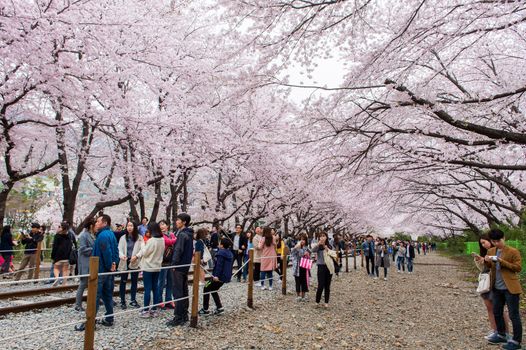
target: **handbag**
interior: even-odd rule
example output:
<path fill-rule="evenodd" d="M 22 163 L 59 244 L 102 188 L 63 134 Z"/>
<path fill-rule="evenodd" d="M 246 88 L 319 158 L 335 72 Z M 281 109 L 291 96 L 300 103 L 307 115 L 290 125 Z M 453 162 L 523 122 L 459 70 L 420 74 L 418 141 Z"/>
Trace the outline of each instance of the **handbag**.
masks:
<path fill-rule="evenodd" d="M 478 284 L 476 292 L 480 294 L 482 294 L 486 293 L 490 291 L 490 277 L 489 273 L 480 273 L 479 276 L 478 280 Z"/>
<path fill-rule="evenodd" d="M 202 259 L 204 263 L 208 263 L 212 258 L 211 254 L 208 248 L 205 246 L 204 248 L 203 255 Z"/>
<path fill-rule="evenodd" d="M 162 264 L 170 264 L 172 260 L 174 249 L 174 245 L 173 245 L 166 247 L 163 254 Z"/>
<path fill-rule="evenodd" d="M 304 268 L 308 270 L 310 270 L 312 266 L 312 260 L 310 258 L 306 257 L 302 257 L 300 261 L 300 267 Z"/>
<path fill-rule="evenodd" d="M 76 240 L 74 235 L 70 233 L 68 233 L 68 236 L 71 241 L 71 249 L 68 261 L 70 265 L 76 265 L 78 262 L 78 253 L 76 245 Z"/>

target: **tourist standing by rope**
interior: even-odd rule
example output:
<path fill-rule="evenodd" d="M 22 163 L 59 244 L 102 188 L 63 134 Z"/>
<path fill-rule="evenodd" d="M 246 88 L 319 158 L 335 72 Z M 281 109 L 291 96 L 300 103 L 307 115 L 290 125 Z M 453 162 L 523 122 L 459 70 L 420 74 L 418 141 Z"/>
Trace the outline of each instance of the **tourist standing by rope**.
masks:
<path fill-rule="evenodd" d="M 15 244 L 12 238 L 11 230 L 11 226 L 8 225 L 3 227 L 0 239 L 0 250 L 2 251 L 1 255 L 4 260 L 1 267 L 1 274 L 5 274 L 9 272 L 11 261 L 13 254 L 13 248 Z"/>
<path fill-rule="evenodd" d="M 78 239 L 79 243 L 78 268 L 78 273 L 81 275 L 89 274 L 89 260 L 92 254 L 94 244 L 95 240 L 95 223 L 93 220 L 89 220 L 85 225 Z M 80 277 L 79 286 L 76 293 L 75 311 L 84 311 L 82 304 L 83 294 L 88 284 L 88 276 L 84 277 Z"/>
<path fill-rule="evenodd" d="M 261 289 L 264 290 L 266 289 L 265 284 L 265 279 L 268 279 L 269 288 L 270 292 L 273 288 L 273 272 L 277 266 L 275 237 L 272 234 L 272 229 L 269 227 L 264 227 L 262 238 L 259 242 L 259 248 L 261 251 L 261 260 L 260 271 Z"/>
<path fill-rule="evenodd" d="M 175 244 L 172 262 L 172 266 L 183 265 L 191 265 L 193 256 L 193 229 L 189 227 L 192 218 L 186 213 L 179 213 L 175 224 L 178 231 L 176 236 L 177 240 Z M 186 299 L 176 301 L 176 308 L 174 312 L 174 318 L 166 323 L 169 326 L 182 326 L 189 320 L 188 313 L 189 304 L 188 295 L 188 276 L 189 266 L 182 266 L 171 269 L 173 280 L 173 290 L 175 299 L 187 298 Z"/>
<path fill-rule="evenodd" d="M 38 243 L 43 240 L 43 236 L 40 230 L 40 225 L 37 223 L 31 223 L 31 232 L 28 234 L 24 234 L 23 238 L 19 241 L 26 246 L 25 247 L 24 256 L 19 266 L 19 272 L 15 273 L 14 280 L 16 281 L 20 280 L 21 276 L 28 265 L 29 265 L 28 272 L 27 270 L 29 280 L 33 279 L 33 275 L 36 263 L 36 251 Z"/>
<path fill-rule="evenodd" d="M 121 303 L 121 309 L 127 309 L 125 294 L 126 296 L 126 285 L 129 275 L 131 275 L 131 299 L 130 306 L 138 308 L 140 306 L 136 300 L 139 272 L 132 272 L 139 268 L 141 260 L 139 259 L 132 263 L 131 261 L 132 257 L 138 255 L 144 245 L 144 239 L 139 233 L 137 224 L 131 221 L 126 224 L 125 234 L 120 237 L 118 246 L 120 262 L 119 260 L 118 270 L 123 272 L 120 276 L 119 292 Z"/>
<path fill-rule="evenodd" d="M 59 277 L 61 274 L 63 278 L 63 285 L 66 285 L 69 274 L 70 267 L 69 260 L 73 247 L 72 237 L 68 231 L 69 227 L 68 222 L 63 222 L 59 225 L 59 229 L 54 237 L 52 249 L 51 256 L 53 263 L 54 275 L 56 279 L 52 285 L 54 287 L 58 285 L 59 281 Z"/>

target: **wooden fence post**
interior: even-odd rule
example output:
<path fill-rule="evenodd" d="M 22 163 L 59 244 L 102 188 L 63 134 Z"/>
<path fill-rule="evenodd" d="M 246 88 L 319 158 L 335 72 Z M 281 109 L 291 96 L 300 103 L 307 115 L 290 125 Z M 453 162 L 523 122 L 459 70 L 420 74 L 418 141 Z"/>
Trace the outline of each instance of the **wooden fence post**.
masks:
<path fill-rule="evenodd" d="M 95 322 L 96 314 L 98 281 L 99 257 L 92 256 L 90 257 L 89 266 L 88 291 L 87 299 L 86 318 L 84 341 L 84 350 L 93 350 L 94 348 Z"/>
<path fill-rule="evenodd" d="M 200 270 L 201 266 L 200 264 L 201 258 L 201 253 L 197 250 L 194 255 L 194 260 L 193 281 L 193 285 L 191 313 L 190 326 L 197 329 L 198 315 L 199 293 Z"/>
<path fill-rule="evenodd" d="M 36 261 L 34 277 L 35 279 L 39 279 L 40 268 L 41 258 L 42 245 L 42 241 L 39 241 L 37 244 L 36 257 Z"/>
<path fill-rule="evenodd" d="M 247 305 L 249 308 L 253 308 L 253 299 L 254 277 L 254 250 L 253 248 L 249 250 L 248 275 L 248 279 L 247 298 Z"/>
<path fill-rule="evenodd" d="M 285 295 L 287 294 L 287 271 L 288 263 L 287 259 L 288 253 L 288 247 L 284 247 L 283 251 L 282 260 L 282 294 Z"/>

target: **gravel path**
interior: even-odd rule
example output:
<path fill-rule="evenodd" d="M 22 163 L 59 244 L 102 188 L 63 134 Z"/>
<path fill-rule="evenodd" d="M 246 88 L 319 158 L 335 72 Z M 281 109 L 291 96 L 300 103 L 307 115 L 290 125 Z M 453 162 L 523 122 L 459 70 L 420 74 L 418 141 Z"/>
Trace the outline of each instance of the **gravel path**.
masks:
<path fill-rule="evenodd" d="M 316 309 L 313 302 L 315 289 L 311 288 L 308 303 L 295 302 L 292 278 L 289 273 L 289 294 L 282 297 L 280 285 L 275 285 L 274 292 L 255 290 L 254 298 L 255 312 L 246 308 L 246 284 L 233 282 L 223 287 L 220 294 L 227 311 L 223 315 L 200 318 L 197 330 L 188 327 L 168 328 L 163 323 L 171 318 L 171 312 L 166 311 L 158 319 L 140 319 L 136 311 L 116 317 L 116 325 L 110 328 L 100 327 L 96 333 L 96 349 L 301 349 L 496 349 L 486 345 L 483 337 L 489 329 L 482 301 L 474 291 L 474 283 L 464 281 L 464 274 L 455 266 L 416 265 L 414 275 L 398 274 L 392 267 L 387 281 L 370 279 L 360 267 L 333 280 L 330 309 Z M 67 306 L 35 312 L 10 315 L 0 319 L 0 347 L 12 349 L 82 349 L 83 335 L 72 330 L 72 326 L 31 335 L 33 329 L 43 329 L 82 319 L 82 315 Z M 451 260 L 433 254 L 426 256 L 418 256 L 415 262 L 429 264 L 455 264 Z M 4 343 L 2 339 L 18 334 L 27 336 Z"/>

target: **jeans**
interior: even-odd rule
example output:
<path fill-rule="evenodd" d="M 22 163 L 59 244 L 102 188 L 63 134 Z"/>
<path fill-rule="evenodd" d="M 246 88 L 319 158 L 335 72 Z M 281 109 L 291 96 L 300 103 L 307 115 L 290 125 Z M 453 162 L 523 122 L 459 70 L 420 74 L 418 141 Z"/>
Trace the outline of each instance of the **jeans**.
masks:
<path fill-rule="evenodd" d="M 1 273 L 8 273 L 11 261 L 12 255 L 10 252 L 4 252 L 3 254 L 2 252 L 2 256 L 4 260 L 4 261 L 1 267 Z"/>
<path fill-rule="evenodd" d="M 324 292 L 324 297 L 325 303 L 329 303 L 330 292 L 330 288 L 332 277 L 326 265 L 317 265 L 318 287 L 316 293 L 316 303 L 320 303 L 321 299 L 322 292 Z"/>
<path fill-rule="evenodd" d="M 512 294 L 507 290 L 492 289 L 493 303 L 493 311 L 497 327 L 497 330 L 500 335 L 505 335 L 506 332 L 505 327 L 505 323 L 503 315 L 504 306 L 507 305 L 510 319 L 512 323 L 513 333 L 513 340 L 520 344 L 522 340 L 522 327 L 521 318 L 519 312 L 519 306 L 520 294 Z"/>
<path fill-rule="evenodd" d="M 82 305 L 83 294 L 88 285 L 88 277 L 80 277 L 79 287 L 78 288 L 76 294 L 76 301 L 75 305 L 79 307 L 83 306 Z"/>
<path fill-rule="evenodd" d="M 174 313 L 175 319 L 182 320 L 188 320 L 188 310 L 189 306 L 188 291 L 188 276 L 187 272 L 178 271 L 174 269 L 175 270 L 171 270 L 173 282 L 173 290 L 174 298 L 177 299 L 185 298 L 186 299 L 176 301 L 176 307 Z"/>
<path fill-rule="evenodd" d="M 217 309 L 223 308 L 221 303 L 220 298 L 217 292 L 223 284 L 223 282 L 219 281 L 214 281 L 212 280 L 207 282 L 203 290 L 203 309 L 208 311 L 209 307 L 210 295 L 212 295 L 215 304 Z M 211 294 L 206 294 L 209 293 Z"/>
<path fill-rule="evenodd" d="M 265 279 L 267 279 L 268 277 L 269 287 L 272 288 L 273 284 L 273 271 L 261 271 L 260 274 L 261 286 L 263 287 L 265 284 Z"/>
<path fill-rule="evenodd" d="M 158 290 L 159 284 L 158 282 L 159 278 L 159 272 L 153 272 L 143 271 L 144 296 L 144 309 L 145 311 L 150 304 L 151 296 L 153 293 L 153 304 L 156 305 L 160 303 L 159 298 L 160 294 Z M 158 306 L 153 306 L 151 310 L 156 310 Z"/>
<path fill-rule="evenodd" d="M 409 257 L 406 257 L 407 268 L 408 272 L 413 272 L 413 258 Z"/>
<path fill-rule="evenodd" d="M 397 259 L 397 270 L 400 271 L 402 270 L 405 271 L 405 262 L 404 264 L 405 258 L 402 256 L 398 256 Z"/>
<path fill-rule="evenodd" d="M 160 302 L 163 302 L 163 293 L 164 295 L 164 302 L 168 302 L 174 299 L 173 296 L 173 287 L 172 274 L 168 273 L 169 269 L 161 269 L 159 275 L 159 288 L 158 286 L 159 294 L 159 298 Z"/>
<path fill-rule="evenodd" d="M 138 282 L 139 272 L 134 272 L 129 271 L 122 273 L 120 276 L 119 292 L 121 303 L 121 304 L 125 304 L 126 302 L 125 293 L 126 295 L 126 284 L 128 279 L 128 275 L 131 274 L 131 302 L 136 301 L 137 287 Z"/>
<path fill-rule="evenodd" d="M 98 312 L 99 306 L 99 301 L 102 299 L 106 311 L 105 315 L 113 315 L 113 299 L 114 281 L 113 276 L 109 275 L 98 276 L 97 300 L 96 305 L 96 312 Z M 114 318 L 113 316 L 109 316 L 104 319 L 109 322 L 113 322 Z"/>
<path fill-rule="evenodd" d="M 374 275 L 374 268 L 375 264 L 374 259 L 374 255 L 372 256 L 367 256 L 366 254 L 365 258 L 366 262 L 366 267 L 368 275 Z M 371 267 L 370 265 L 371 263 Z"/>

